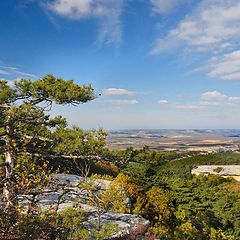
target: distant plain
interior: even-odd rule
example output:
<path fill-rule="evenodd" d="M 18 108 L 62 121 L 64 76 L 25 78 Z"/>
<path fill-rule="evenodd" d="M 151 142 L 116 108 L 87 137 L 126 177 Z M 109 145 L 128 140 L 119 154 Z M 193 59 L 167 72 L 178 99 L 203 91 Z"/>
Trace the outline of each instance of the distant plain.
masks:
<path fill-rule="evenodd" d="M 143 146 L 147 146 L 152 149 L 159 151 L 186 151 L 209 152 L 234 151 L 239 150 L 240 144 L 240 129 L 198 129 L 168 130 L 153 129 L 151 130 L 137 129 L 135 130 L 121 130 L 109 131 L 109 136 L 107 140 L 107 144 L 110 149 L 125 149 L 131 147 L 138 149 L 142 148 Z"/>

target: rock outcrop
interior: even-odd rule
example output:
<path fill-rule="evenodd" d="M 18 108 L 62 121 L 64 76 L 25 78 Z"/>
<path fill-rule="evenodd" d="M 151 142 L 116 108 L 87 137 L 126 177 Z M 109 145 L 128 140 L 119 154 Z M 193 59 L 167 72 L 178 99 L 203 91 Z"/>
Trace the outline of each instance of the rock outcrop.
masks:
<path fill-rule="evenodd" d="M 55 190 L 49 189 L 39 196 L 39 205 L 41 209 L 46 210 L 52 208 L 57 207 L 58 211 L 61 211 L 67 208 L 72 207 L 75 202 L 78 201 L 78 203 L 84 211 L 88 213 L 88 218 L 84 225 L 90 229 L 94 222 L 97 222 L 99 216 L 97 208 L 93 206 L 87 205 L 87 194 L 85 190 L 78 187 L 81 182 L 90 180 L 76 175 L 66 174 L 54 174 L 52 177 L 52 184 L 58 186 Z M 139 231 L 145 231 L 149 225 L 149 221 L 145 219 L 139 215 L 131 214 L 125 214 L 113 212 L 106 211 L 102 211 L 101 216 L 101 224 L 113 223 L 117 225 L 118 233 L 114 234 L 110 239 L 117 239 L 120 237 L 125 237 L 131 234 L 138 229 L 142 229 Z M 108 189 L 111 182 L 107 180 L 97 179 L 92 181 L 102 190 Z M 21 204 L 26 206 L 29 202 L 23 195 L 20 199 Z M 64 191 L 66 191 L 62 200 L 60 202 L 58 197 L 62 196 Z"/>

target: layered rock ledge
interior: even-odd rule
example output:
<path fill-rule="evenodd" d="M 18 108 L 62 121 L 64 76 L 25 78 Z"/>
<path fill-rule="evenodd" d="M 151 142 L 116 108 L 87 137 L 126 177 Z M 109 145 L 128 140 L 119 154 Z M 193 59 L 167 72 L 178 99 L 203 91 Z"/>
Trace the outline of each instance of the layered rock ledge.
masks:
<path fill-rule="evenodd" d="M 52 183 L 58 185 L 58 190 L 48 189 L 42 194 L 39 196 L 38 203 L 42 210 L 46 210 L 48 209 L 57 207 L 59 212 L 73 206 L 77 201 L 79 206 L 88 214 L 87 220 L 83 224 L 87 229 L 91 229 L 94 222 L 97 222 L 99 216 L 97 208 L 93 206 L 87 205 L 87 195 L 85 190 L 78 187 L 82 181 L 88 181 L 88 179 L 76 175 L 68 174 L 54 174 L 52 177 Z M 150 222 L 139 215 L 133 214 L 126 214 L 107 211 L 103 211 L 101 214 L 101 224 L 113 223 L 117 226 L 118 232 L 111 237 L 111 239 L 116 239 L 128 236 L 137 231 L 140 233 L 145 231 L 148 227 Z M 97 179 L 93 182 L 102 189 L 108 189 L 111 182 L 107 180 Z M 29 202 L 25 196 L 20 196 L 19 199 L 21 204 L 27 206 Z M 66 189 L 70 190 L 64 195 L 64 201 L 59 202 L 59 197 Z"/>

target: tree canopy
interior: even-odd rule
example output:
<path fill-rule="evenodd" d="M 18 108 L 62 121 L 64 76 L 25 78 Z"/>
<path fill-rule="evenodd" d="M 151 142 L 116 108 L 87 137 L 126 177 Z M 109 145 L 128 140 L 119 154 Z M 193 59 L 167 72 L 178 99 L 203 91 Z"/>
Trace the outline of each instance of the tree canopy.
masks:
<path fill-rule="evenodd" d="M 72 149 L 62 151 L 61 142 L 61 134 L 67 136 L 64 141 L 74 134 L 74 140 L 72 137 L 72 142 L 75 141 L 77 134 L 83 144 L 85 138 L 84 133 L 77 129 L 69 130 L 66 129 L 67 125 L 66 120 L 60 116 L 52 118 L 47 113 L 51 108 L 53 103 L 60 104 L 69 104 L 76 105 L 90 101 L 97 98 L 91 85 L 77 85 L 71 80 L 65 80 L 49 74 L 32 82 L 30 79 L 23 79 L 15 81 L 13 85 L 9 85 L 8 81 L 0 79 L 0 152 L 4 157 L 4 163 L 6 174 L 4 192 L 4 199 L 7 203 L 7 206 L 15 204 L 11 198 L 14 194 L 10 190 L 9 186 L 13 178 L 13 171 L 17 156 L 28 156 L 45 158 L 64 157 L 72 158 L 76 152 Z M 76 158 L 80 156 L 84 152 L 78 152 Z"/>

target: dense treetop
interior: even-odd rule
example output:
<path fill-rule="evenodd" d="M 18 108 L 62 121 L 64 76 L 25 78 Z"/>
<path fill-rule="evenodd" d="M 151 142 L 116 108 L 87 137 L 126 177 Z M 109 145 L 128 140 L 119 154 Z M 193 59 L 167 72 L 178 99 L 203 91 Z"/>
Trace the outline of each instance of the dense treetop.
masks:
<path fill-rule="evenodd" d="M 30 79 L 23 79 L 14 82 L 14 86 L 12 87 L 8 85 L 8 81 L 4 80 L 0 80 L 0 104 L 6 104 L 13 103 L 19 100 L 24 100 L 25 103 L 36 104 L 44 101 L 48 101 L 50 102 L 54 101 L 59 104 L 65 104 L 69 103 L 73 104 L 84 103 L 91 100 L 95 98 L 93 89 L 91 85 L 80 85 L 75 84 L 71 79 L 67 81 L 61 78 L 57 78 L 49 74 L 35 81 L 31 81 Z"/>

